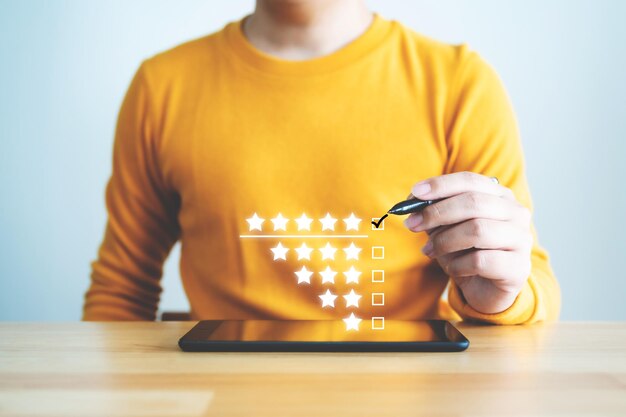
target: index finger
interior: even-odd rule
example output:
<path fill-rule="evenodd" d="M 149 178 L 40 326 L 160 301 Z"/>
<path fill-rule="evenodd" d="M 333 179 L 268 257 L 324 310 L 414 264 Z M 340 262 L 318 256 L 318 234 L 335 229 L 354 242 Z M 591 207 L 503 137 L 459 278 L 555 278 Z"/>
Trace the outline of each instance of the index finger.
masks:
<path fill-rule="evenodd" d="M 499 184 L 495 177 L 490 177 L 476 173 L 467 172 L 459 172 L 433 177 L 415 184 L 412 189 L 412 195 L 423 200 L 431 200 L 451 197 L 466 192 L 478 192 L 498 196 L 512 198 L 513 194 L 511 190 Z"/>

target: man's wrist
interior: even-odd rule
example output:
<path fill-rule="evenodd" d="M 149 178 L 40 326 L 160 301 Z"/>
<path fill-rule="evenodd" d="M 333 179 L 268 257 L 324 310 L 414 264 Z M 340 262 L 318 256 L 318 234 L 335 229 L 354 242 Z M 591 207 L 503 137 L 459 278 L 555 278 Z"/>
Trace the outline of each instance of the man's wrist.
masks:
<path fill-rule="evenodd" d="M 521 288 L 516 290 L 508 291 L 496 287 L 487 280 L 479 277 L 472 277 L 467 279 L 457 281 L 458 286 L 467 304 L 473 309 L 479 313 L 484 314 L 498 314 L 508 309 L 512 306 L 520 292 Z"/>

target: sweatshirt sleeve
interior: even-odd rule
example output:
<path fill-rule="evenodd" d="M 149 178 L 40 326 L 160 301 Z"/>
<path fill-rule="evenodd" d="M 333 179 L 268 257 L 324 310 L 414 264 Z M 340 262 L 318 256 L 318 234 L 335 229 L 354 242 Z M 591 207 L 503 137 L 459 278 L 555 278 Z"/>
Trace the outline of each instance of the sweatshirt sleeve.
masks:
<path fill-rule="evenodd" d="M 493 69 L 475 53 L 468 50 L 465 45 L 458 48 L 458 69 L 448 96 L 445 118 L 447 157 L 446 173 L 469 171 L 497 177 L 501 184 L 511 189 L 520 203 L 532 210 L 532 202 L 525 175 L 524 160 L 517 124 L 511 103 L 499 78 Z M 505 311 L 495 314 L 482 314 L 467 304 L 459 287 L 452 282 L 448 296 L 450 305 L 464 318 L 499 324 L 518 324 L 557 319 L 560 308 L 560 290 L 550 265 L 547 252 L 539 245 L 535 229 L 532 225 L 534 241 L 531 256 L 532 267 L 530 275 L 514 303 Z"/>
<path fill-rule="evenodd" d="M 112 174 L 106 190 L 106 201 L 108 217 L 104 239 L 99 250 L 97 259 L 92 263 L 91 284 L 86 294 L 83 315 L 83 320 L 155 320 L 161 290 L 160 281 L 164 261 L 179 236 L 177 217 L 179 202 L 177 195 L 166 187 L 159 169 L 158 152 L 159 124 L 153 110 L 144 63 L 137 72 L 127 92 L 119 114 L 115 137 Z"/>

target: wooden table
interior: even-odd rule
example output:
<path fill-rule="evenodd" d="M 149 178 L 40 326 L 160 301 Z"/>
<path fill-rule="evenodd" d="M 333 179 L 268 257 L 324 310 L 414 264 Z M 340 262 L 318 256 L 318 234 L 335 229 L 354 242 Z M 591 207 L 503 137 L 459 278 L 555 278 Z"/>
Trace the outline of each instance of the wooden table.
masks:
<path fill-rule="evenodd" d="M 573 416 L 626 416 L 626 323 L 562 323 L 546 325 L 506 327 L 458 325 L 471 342 L 469 350 L 461 353 L 345 354 L 308 354 L 182 353 L 176 342 L 194 323 L 175 323 L 0 323 L 0 416 L 7 416 L 321 416 Z"/>

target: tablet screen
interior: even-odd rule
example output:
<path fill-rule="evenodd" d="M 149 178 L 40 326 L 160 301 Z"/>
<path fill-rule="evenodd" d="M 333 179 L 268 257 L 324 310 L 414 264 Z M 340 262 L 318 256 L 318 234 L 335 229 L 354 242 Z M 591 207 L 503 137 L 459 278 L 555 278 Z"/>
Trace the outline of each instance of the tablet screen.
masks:
<path fill-rule="evenodd" d="M 186 336 L 196 341 L 265 342 L 437 342 L 454 341 L 463 336 L 451 325 L 444 321 L 433 320 L 429 321 L 404 321 L 386 320 L 383 329 L 374 329 L 364 326 L 358 331 L 346 331 L 346 325 L 341 321 L 282 321 L 260 320 L 247 320 L 245 321 L 202 321 Z"/>

